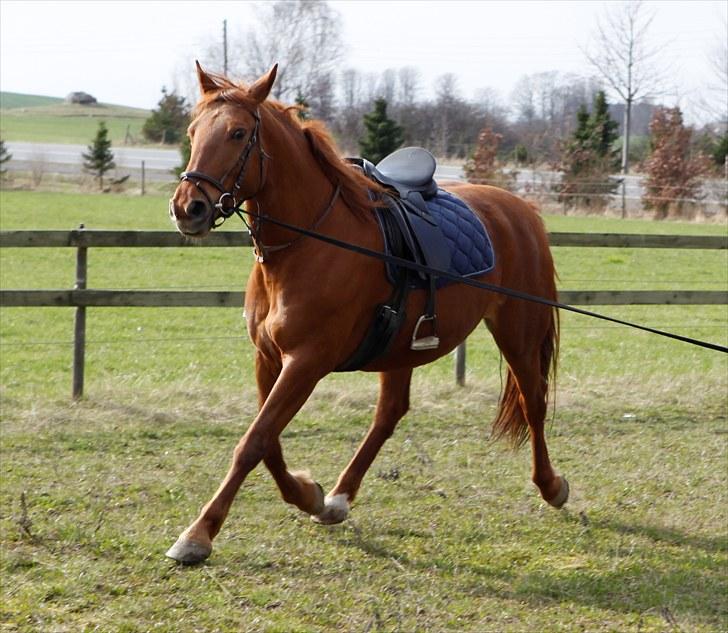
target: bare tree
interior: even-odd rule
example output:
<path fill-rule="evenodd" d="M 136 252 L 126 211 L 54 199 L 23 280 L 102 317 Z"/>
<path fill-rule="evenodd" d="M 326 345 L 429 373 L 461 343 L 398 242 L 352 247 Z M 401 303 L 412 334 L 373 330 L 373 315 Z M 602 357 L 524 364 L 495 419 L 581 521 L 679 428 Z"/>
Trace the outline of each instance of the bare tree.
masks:
<path fill-rule="evenodd" d="M 624 174 L 629 172 L 629 148 L 632 107 L 636 100 L 653 97 L 660 93 L 665 78 L 656 66 L 657 57 L 664 47 L 660 46 L 650 46 L 647 41 L 647 34 L 655 14 L 645 14 L 641 0 L 630 0 L 624 3 L 610 5 L 607 13 L 598 21 L 591 45 L 582 49 L 588 61 L 611 89 L 625 103 L 623 128 L 624 132 L 621 167 Z"/>
<path fill-rule="evenodd" d="M 708 55 L 708 61 L 711 73 L 711 81 L 706 87 L 706 93 L 699 106 L 712 121 L 708 122 L 717 124 L 719 132 L 724 133 L 728 132 L 728 39 L 725 38 L 725 34 L 728 30 L 728 23 L 723 19 L 720 29 L 723 36 L 716 39 Z"/>
<path fill-rule="evenodd" d="M 398 102 L 404 106 L 410 106 L 414 105 L 418 95 L 420 79 L 419 71 L 415 67 L 409 66 L 405 66 L 398 70 L 399 89 L 398 94 Z"/>
<path fill-rule="evenodd" d="M 279 63 L 277 80 L 273 88 L 273 96 L 278 99 L 291 102 L 299 95 L 309 101 L 330 102 L 335 72 L 342 55 L 341 19 L 338 13 L 323 0 L 279 0 L 271 3 L 261 3 L 256 6 L 257 23 L 234 48 L 230 65 L 233 72 L 247 78 L 256 78 L 267 72 L 274 63 Z M 325 90 L 327 94 L 317 94 L 321 90 Z"/>

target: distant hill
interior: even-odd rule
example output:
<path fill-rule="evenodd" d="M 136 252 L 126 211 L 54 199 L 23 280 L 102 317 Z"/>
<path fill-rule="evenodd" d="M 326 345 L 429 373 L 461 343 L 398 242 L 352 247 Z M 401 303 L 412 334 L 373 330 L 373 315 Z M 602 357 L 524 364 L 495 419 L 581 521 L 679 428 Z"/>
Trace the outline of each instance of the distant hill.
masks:
<path fill-rule="evenodd" d="M 64 102 L 63 98 L 36 95 L 31 95 L 4 91 L 0 93 L 0 108 L 4 109 L 27 108 L 57 104 Z"/>
<path fill-rule="evenodd" d="M 150 111 L 145 109 L 100 103 L 91 105 L 86 105 L 66 103 L 63 98 L 5 92 L 0 92 L 0 138 L 6 141 L 19 141 L 41 143 L 59 143 L 88 144 L 94 137 L 100 120 L 106 123 L 112 143 L 119 145 L 143 143 L 141 128 Z"/>

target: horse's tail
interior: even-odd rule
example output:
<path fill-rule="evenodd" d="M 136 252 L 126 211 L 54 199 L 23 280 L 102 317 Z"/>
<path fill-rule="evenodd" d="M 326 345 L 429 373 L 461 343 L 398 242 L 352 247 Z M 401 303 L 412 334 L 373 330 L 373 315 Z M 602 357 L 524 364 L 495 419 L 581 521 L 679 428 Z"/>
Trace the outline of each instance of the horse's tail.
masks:
<path fill-rule="evenodd" d="M 506 382 L 500 399 L 498 412 L 493 423 L 492 432 L 496 440 L 506 436 L 515 448 L 521 446 L 529 436 L 529 427 L 520 402 L 521 394 L 516 378 L 509 366 L 507 373 Z M 550 323 L 542 340 L 539 348 L 540 374 L 544 387 L 544 406 L 548 407 L 549 385 L 554 389 L 557 373 L 560 329 L 559 314 L 557 308 L 550 308 Z M 554 288 L 554 300 L 557 294 Z"/>

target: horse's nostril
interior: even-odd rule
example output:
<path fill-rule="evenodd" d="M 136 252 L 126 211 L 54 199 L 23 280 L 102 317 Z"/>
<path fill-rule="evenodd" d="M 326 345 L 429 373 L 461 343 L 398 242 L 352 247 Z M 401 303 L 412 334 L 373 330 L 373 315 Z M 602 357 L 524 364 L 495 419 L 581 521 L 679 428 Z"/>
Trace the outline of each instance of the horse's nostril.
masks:
<path fill-rule="evenodd" d="M 204 216 L 207 210 L 207 206 L 203 201 L 199 200 L 193 200 L 187 207 L 185 211 L 188 217 L 193 218 L 198 218 Z"/>

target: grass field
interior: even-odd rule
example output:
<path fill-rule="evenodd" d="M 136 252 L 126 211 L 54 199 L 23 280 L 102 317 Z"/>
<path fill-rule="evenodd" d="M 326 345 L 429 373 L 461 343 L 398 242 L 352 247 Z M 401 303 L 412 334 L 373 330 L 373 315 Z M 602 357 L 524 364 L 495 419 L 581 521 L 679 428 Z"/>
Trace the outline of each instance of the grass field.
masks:
<path fill-rule="evenodd" d="M 31 108 L 40 106 L 57 105 L 61 104 L 64 100 L 59 97 L 55 97 L 0 91 L 0 109 L 4 110 L 8 109 L 25 108 Z"/>
<path fill-rule="evenodd" d="M 515 453 L 487 438 L 501 383 L 499 357 L 484 328 L 469 339 L 467 388 L 455 388 L 450 357 L 415 372 L 412 410 L 371 468 L 348 523 L 332 528 L 319 527 L 280 501 L 270 477 L 260 468 L 249 477 L 207 563 L 197 568 L 178 567 L 162 555 L 215 489 L 237 440 L 256 412 L 251 350 L 237 309 L 89 309 L 86 399 L 69 402 L 73 310 L 1 308 L 0 327 L 2 405 L 0 523 L 3 630 L 34 631 L 631 631 L 728 631 L 728 474 L 726 470 L 728 363 L 724 355 L 563 314 L 561 365 L 549 446 L 555 465 L 570 479 L 573 495 L 565 511 L 546 508 L 529 482 L 529 451 Z M 377 376 L 358 374 L 327 377 L 285 433 L 284 445 L 291 467 L 310 469 L 325 488 L 332 485 L 368 424 L 376 397 Z M 558 248 L 555 253 L 563 288 L 725 288 L 728 284 L 728 257 L 725 252 Z M 252 260 L 249 249 L 91 249 L 89 287 L 242 289 Z M 166 199 L 0 192 L 0 228 L 73 228 L 81 222 L 92 228 L 167 228 Z M 70 287 L 74 274 L 73 249 L 4 249 L 0 254 L 0 287 Z M 728 345 L 727 306 L 601 307 L 602 312 Z M 553 216 L 546 219 L 551 230 L 725 234 L 725 225 L 680 224 Z"/>
<path fill-rule="evenodd" d="M 124 144 L 128 132 L 138 142 L 142 142 L 141 129 L 145 120 L 149 115 L 149 111 L 141 109 L 107 104 L 85 105 L 66 103 L 60 99 L 12 93 L 2 93 L 0 116 L 0 138 L 6 141 L 18 141 L 56 143 L 87 144 L 95 137 L 99 121 L 104 121 L 109 129 L 109 137 L 114 145 Z"/>

